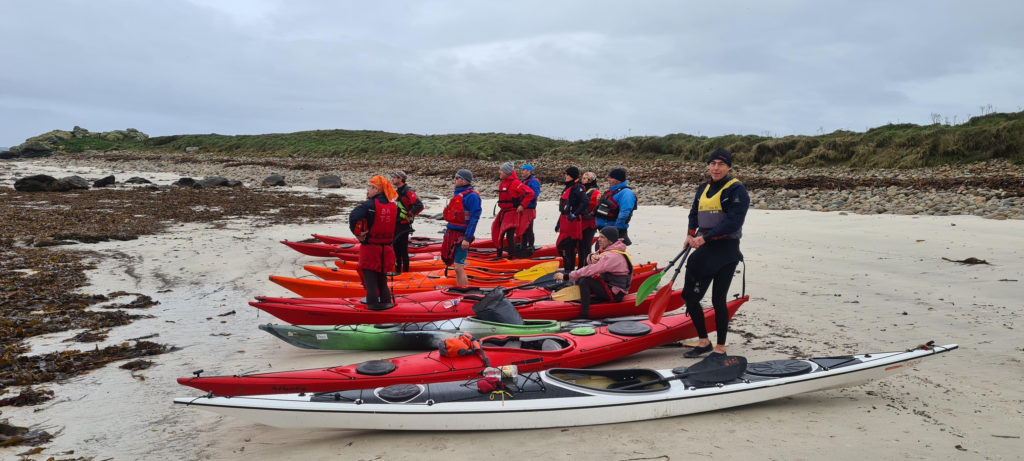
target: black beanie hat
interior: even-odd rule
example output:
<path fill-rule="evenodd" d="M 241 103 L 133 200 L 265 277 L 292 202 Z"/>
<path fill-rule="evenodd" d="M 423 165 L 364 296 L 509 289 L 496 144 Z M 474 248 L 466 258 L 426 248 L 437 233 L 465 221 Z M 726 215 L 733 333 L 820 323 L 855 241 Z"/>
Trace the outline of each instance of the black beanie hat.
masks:
<path fill-rule="evenodd" d="M 601 235 L 607 238 L 612 242 L 615 242 L 619 240 L 619 234 L 616 227 L 612 226 L 606 226 L 600 230 Z"/>
<path fill-rule="evenodd" d="M 712 161 L 719 160 L 731 167 L 732 162 L 732 158 L 731 153 L 727 150 L 723 148 L 719 147 L 713 151 L 708 159 L 707 163 L 711 163 Z"/>
<path fill-rule="evenodd" d="M 608 177 L 615 179 L 621 182 L 626 182 L 626 171 L 621 168 L 615 168 L 609 173 Z"/>
<path fill-rule="evenodd" d="M 574 179 L 579 179 L 580 175 L 580 169 L 574 166 L 570 166 L 565 169 L 565 174 L 569 176 Z"/>

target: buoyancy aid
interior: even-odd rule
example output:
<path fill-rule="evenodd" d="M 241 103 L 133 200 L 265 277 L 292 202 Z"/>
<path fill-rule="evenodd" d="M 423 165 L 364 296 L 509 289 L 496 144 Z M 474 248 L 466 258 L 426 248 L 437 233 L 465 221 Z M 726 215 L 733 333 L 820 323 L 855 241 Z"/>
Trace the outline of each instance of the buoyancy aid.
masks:
<path fill-rule="evenodd" d="M 699 196 L 697 220 L 698 220 L 698 226 L 702 232 L 706 232 L 721 223 L 725 218 L 725 214 L 722 207 L 721 198 L 723 192 L 733 185 L 739 183 L 738 179 L 734 178 L 724 184 L 713 196 L 709 197 L 707 195 L 712 185 L 708 183 Z M 741 228 L 730 234 L 726 238 L 736 239 L 740 239 L 742 235 L 742 228 Z"/>
<path fill-rule="evenodd" d="M 599 201 L 601 196 L 600 191 L 596 186 L 591 185 L 589 188 L 585 189 L 585 195 L 588 200 L 588 204 L 584 218 L 587 219 L 594 219 L 594 214 Z"/>
<path fill-rule="evenodd" d="M 395 228 L 398 220 L 398 210 L 396 204 L 389 202 L 383 203 L 375 198 L 374 203 L 375 210 L 373 223 L 370 227 L 366 242 L 372 244 L 389 245 L 393 244 Z"/>
<path fill-rule="evenodd" d="M 582 185 L 577 179 L 565 188 L 559 200 L 559 213 L 565 215 L 575 214 L 575 208 L 579 207 L 579 205 L 571 202 L 572 194 L 577 191 L 585 193 Z"/>
<path fill-rule="evenodd" d="M 628 189 L 632 189 L 628 186 L 617 189 L 612 189 L 604 192 L 596 207 L 594 214 L 597 217 L 610 222 L 615 222 L 618 218 L 620 207 L 614 198 L 619 192 Z M 626 219 L 626 224 L 630 221 L 632 216 L 632 212 Z"/>
<path fill-rule="evenodd" d="M 514 172 L 513 172 L 500 182 L 498 192 L 498 199 L 497 204 L 500 210 L 515 209 L 521 202 L 520 198 L 523 194 L 523 188 L 528 189 L 528 187 L 520 181 Z"/>
<path fill-rule="evenodd" d="M 451 224 L 464 227 L 468 225 L 468 214 L 463 205 L 463 197 L 470 193 L 478 195 L 476 191 L 470 188 L 468 188 L 453 196 L 453 197 L 446 206 L 443 212 L 443 216 L 446 221 Z"/>
<path fill-rule="evenodd" d="M 633 270 L 633 265 L 631 257 L 627 251 L 615 250 L 608 250 L 611 252 L 621 254 L 626 260 L 629 271 L 625 274 L 620 274 L 604 273 L 600 274 L 600 277 L 607 285 L 617 287 L 627 292 L 628 292 L 632 280 Z"/>
<path fill-rule="evenodd" d="M 405 225 L 410 224 L 414 221 L 416 214 L 412 210 L 418 199 L 418 197 L 414 189 L 404 185 L 399 191 L 399 196 L 395 203 L 398 209 L 398 224 Z"/>

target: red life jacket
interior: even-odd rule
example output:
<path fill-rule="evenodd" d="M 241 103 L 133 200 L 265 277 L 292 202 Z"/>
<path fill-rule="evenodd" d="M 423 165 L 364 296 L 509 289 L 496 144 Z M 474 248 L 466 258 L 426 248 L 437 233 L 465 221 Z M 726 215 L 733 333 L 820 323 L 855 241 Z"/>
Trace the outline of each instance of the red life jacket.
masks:
<path fill-rule="evenodd" d="M 468 215 L 463 205 L 463 197 L 469 193 L 478 194 L 474 189 L 466 189 L 453 197 L 446 206 L 443 212 L 443 218 L 449 223 L 455 225 L 464 227 L 468 225 Z"/>
<path fill-rule="evenodd" d="M 415 217 L 416 216 L 408 211 L 410 210 L 416 202 L 418 198 L 415 192 L 412 188 L 408 188 L 405 194 L 401 194 L 395 202 L 399 211 L 398 219 L 399 219 L 398 223 L 403 225 L 412 223 Z"/>
<path fill-rule="evenodd" d="M 522 188 L 529 187 L 520 182 L 514 172 L 500 182 L 498 192 L 498 207 L 501 209 L 509 209 L 516 208 L 519 201 L 516 199 L 523 196 Z"/>
<path fill-rule="evenodd" d="M 371 244 L 390 245 L 393 243 L 396 224 L 398 217 L 398 210 L 396 205 L 390 202 L 381 204 L 380 200 L 375 199 L 374 202 L 375 211 L 373 224 L 370 228 L 366 242 Z"/>

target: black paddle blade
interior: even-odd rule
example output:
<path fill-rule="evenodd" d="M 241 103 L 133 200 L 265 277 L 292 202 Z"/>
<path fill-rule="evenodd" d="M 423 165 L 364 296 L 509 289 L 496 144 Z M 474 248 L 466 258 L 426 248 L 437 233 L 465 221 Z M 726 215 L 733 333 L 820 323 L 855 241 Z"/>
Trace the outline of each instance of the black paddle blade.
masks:
<path fill-rule="evenodd" d="M 707 386 L 732 381 L 743 375 L 747 366 L 747 359 L 742 356 L 731 356 L 723 354 L 712 354 L 701 361 L 677 374 L 689 384 L 697 386 Z"/>

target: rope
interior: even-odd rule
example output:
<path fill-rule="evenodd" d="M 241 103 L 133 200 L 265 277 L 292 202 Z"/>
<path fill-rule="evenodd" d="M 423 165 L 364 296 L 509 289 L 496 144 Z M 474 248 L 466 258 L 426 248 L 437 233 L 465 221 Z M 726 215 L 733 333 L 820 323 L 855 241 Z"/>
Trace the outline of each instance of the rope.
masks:
<path fill-rule="evenodd" d="M 507 395 L 509 399 L 514 398 L 514 395 L 503 390 L 496 390 L 491 392 L 489 396 L 489 400 L 494 400 L 496 394 L 500 395 L 501 397 L 502 406 L 504 406 L 505 400 L 505 396 Z"/>

